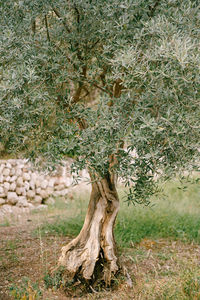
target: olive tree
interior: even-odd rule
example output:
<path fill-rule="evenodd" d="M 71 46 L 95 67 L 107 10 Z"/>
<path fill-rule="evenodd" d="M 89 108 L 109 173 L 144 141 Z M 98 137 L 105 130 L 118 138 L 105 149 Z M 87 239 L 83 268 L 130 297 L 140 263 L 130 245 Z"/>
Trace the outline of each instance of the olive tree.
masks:
<path fill-rule="evenodd" d="M 99 264 L 106 283 L 110 281 L 111 275 L 117 272 L 118 267 L 113 229 L 119 206 L 119 199 L 116 188 L 116 180 L 119 176 L 127 187 L 127 201 L 135 203 L 148 204 L 150 195 L 157 193 L 160 180 L 166 180 L 186 169 L 193 170 L 198 154 L 200 106 L 198 96 L 199 65 L 198 38 L 199 22 L 197 1 L 187 0 L 109 0 L 8 0 L 1 2 L 1 15 L 0 22 L 2 33 L 0 38 L 1 64 L 0 137 L 1 148 L 8 152 L 38 160 L 51 166 L 70 155 L 74 157 L 73 173 L 86 167 L 90 175 L 92 188 L 88 209 L 82 229 L 78 236 L 63 248 L 59 263 L 73 276 L 78 274 L 87 280 L 91 279 Z"/>

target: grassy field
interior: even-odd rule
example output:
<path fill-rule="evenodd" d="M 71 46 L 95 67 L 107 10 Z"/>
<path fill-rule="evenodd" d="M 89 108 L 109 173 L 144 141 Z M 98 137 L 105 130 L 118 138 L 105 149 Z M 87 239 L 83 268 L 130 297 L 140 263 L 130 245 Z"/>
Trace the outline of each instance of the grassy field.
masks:
<path fill-rule="evenodd" d="M 119 215 L 116 223 L 115 232 L 116 241 L 121 248 L 129 247 L 131 245 L 135 243 L 139 243 L 142 239 L 147 238 L 157 239 L 160 238 L 170 238 L 183 241 L 200 243 L 200 190 L 197 184 L 189 186 L 185 191 L 178 189 L 178 183 L 172 183 L 165 186 L 165 196 L 158 200 L 153 198 L 149 206 L 142 207 L 139 205 L 135 206 L 131 205 L 128 206 L 126 202 L 122 200 Z M 46 224 L 40 228 L 42 234 L 52 234 L 73 236 L 78 234 L 81 228 L 83 223 L 88 201 L 88 197 L 85 195 L 80 196 L 78 193 L 73 202 L 68 206 L 67 217 L 60 218 L 60 215 L 56 221 Z M 61 209 L 65 208 L 65 204 L 62 202 L 57 202 L 56 207 Z M 120 198 L 125 199 L 125 190 L 119 190 Z"/>
<path fill-rule="evenodd" d="M 115 234 L 118 247 L 118 252 L 121 264 L 126 267 L 124 273 L 117 277 L 113 290 L 96 286 L 94 291 L 88 294 L 77 293 L 76 289 L 67 294 L 56 288 L 56 282 L 53 288 L 48 287 L 50 278 L 46 274 L 48 270 L 54 268 L 60 253 L 60 248 L 78 234 L 83 223 L 89 197 L 87 191 L 76 192 L 73 199 L 65 202 L 58 199 L 55 204 L 42 211 L 33 211 L 27 218 L 27 224 L 19 224 L 19 220 L 6 220 L 2 223 L 1 232 L 7 236 L 7 240 L 2 238 L 0 257 L 1 266 L 0 270 L 3 280 L 8 283 L 4 286 L 4 299 L 32 299 L 57 300 L 71 299 L 76 296 L 76 299 L 131 299 L 142 300 L 167 299 L 188 300 L 192 299 L 200 300 L 200 188 L 198 184 L 188 186 L 186 190 L 178 189 L 178 183 L 174 181 L 164 186 L 165 197 L 159 199 L 153 198 L 150 207 L 129 206 L 123 201 L 125 193 L 124 189 L 119 190 L 121 200 L 121 206 L 115 229 Z M 127 271 L 132 280 L 133 286 L 128 285 Z M 6 298 L 8 294 L 13 296 Z"/>

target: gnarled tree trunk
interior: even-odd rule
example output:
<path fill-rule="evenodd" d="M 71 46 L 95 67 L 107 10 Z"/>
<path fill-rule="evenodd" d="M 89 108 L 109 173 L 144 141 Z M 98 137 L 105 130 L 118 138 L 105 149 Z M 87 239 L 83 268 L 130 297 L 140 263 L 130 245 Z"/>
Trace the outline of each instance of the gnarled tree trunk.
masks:
<path fill-rule="evenodd" d="M 101 273 L 106 284 L 109 284 L 111 279 L 111 275 L 117 272 L 118 268 L 113 231 L 115 221 L 119 208 L 119 201 L 114 181 L 109 176 L 97 182 L 92 183 L 92 190 L 89 204 L 84 224 L 78 236 L 67 245 L 62 248 L 62 254 L 59 259 L 59 265 L 64 267 L 73 277 L 79 273 L 84 279 L 88 280 L 92 278 L 98 265 L 100 264 Z"/>

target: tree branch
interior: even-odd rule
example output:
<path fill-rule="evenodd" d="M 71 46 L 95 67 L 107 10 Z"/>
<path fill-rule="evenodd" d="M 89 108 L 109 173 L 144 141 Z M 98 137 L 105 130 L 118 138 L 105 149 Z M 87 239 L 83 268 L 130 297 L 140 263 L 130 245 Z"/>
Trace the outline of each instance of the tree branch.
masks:
<path fill-rule="evenodd" d="M 79 10 L 78 10 L 76 5 L 74 3 L 74 8 L 76 12 L 77 16 L 77 23 L 80 24 L 80 15 Z"/>
<path fill-rule="evenodd" d="M 47 37 L 47 38 L 50 43 L 50 37 L 48 25 L 47 15 L 45 13 L 45 22 Z"/>
<path fill-rule="evenodd" d="M 31 28 L 33 32 L 34 36 L 36 32 L 36 23 L 35 19 L 32 19 L 31 24 Z"/>
<path fill-rule="evenodd" d="M 80 98 L 81 92 L 83 88 L 84 87 L 83 82 L 79 82 L 79 86 L 75 93 L 73 97 L 73 102 L 77 103 L 78 102 Z M 86 78 L 87 68 L 86 66 L 83 66 L 82 75 L 84 79 Z"/>
<path fill-rule="evenodd" d="M 71 31 L 66 23 L 63 19 L 63 18 L 60 13 L 57 9 L 57 8 L 54 7 L 52 8 L 57 17 L 61 20 L 64 26 L 68 33 L 71 33 Z"/>
<path fill-rule="evenodd" d="M 104 87 L 106 85 L 105 78 L 105 76 L 107 72 L 107 68 L 104 68 L 104 70 L 99 76 Z"/>
<path fill-rule="evenodd" d="M 83 88 L 85 91 L 86 92 L 85 95 L 83 95 L 81 99 L 85 98 L 86 97 L 90 94 L 90 90 L 89 92 L 88 89 L 84 86 Z"/>
<path fill-rule="evenodd" d="M 113 97 L 113 93 L 110 91 L 100 86 L 95 83 L 91 83 L 92 85 L 104 92 L 108 94 L 112 97 Z"/>
<path fill-rule="evenodd" d="M 122 90 L 123 86 L 122 85 L 122 81 L 121 79 L 117 79 L 114 84 L 113 89 L 113 93 L 115 98 L 119 98 L 121 95 Z"/>
<path fill-rule="evenodd" d="M 90 48 L 89 46 L 89 52 L 91 50 L 99 43 L 100 39 L 99 39 L 92 45 L 91 46 Z"/>
<path fill-rule="evenodd" d="M 157 0 L 154 5 L 155 6 L 149 6 L 149 15 L 148 13 L 149 17 L 153 17 L 154 14 L 157 6 L 158 6 L 161 0 Z"/>

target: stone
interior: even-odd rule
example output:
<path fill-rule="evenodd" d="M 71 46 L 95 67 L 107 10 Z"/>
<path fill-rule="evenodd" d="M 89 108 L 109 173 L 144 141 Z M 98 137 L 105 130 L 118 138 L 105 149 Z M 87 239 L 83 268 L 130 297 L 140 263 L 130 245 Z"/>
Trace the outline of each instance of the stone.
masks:
<path fill-rule="evenodd" d="M 32 203 L 28 202 L 28 205 L 29 209 L 35 209 L 35 207 Z"/>
<path fill-rule="evenodd" d="M 5 167 L 6 165 L 5 164 L 1 164 L 0 167 L 0 172 L 2 172 L 2 171 Z"/>
<path fill-rule="evenodd" d="M 6 200 L 2 198 L 0 198 L 0 205 L 2 205 L 6 203 Z"/>
<path fill-rule="evenodd" d="M 6 213 L 12 213 L 13 212 L 12 207 L 12 206 L 8 204 L 6 204 L 4 205 L 3 206 L 4 213 L 8 214 Z"/>
<path fill-rule="evenodd" d="M 55 199 L 51 197 L 50 196 L 47 200 L 46 198 L 45 204 L 50 205 L 54 205 L 55 203 Z"/>
<path fill-rule="evenodd" d="M 41 190 L 40 195 L 43 199 L 48 198 L 49 195 L 48 194 L 46 190 Z"/>
<path fill-rule="evenodd" d="M 16 175 L 15 174 L 15 168 L 11 168 L 10 172 L 10 176 Z"/>
<path fill-rule="evenodd" d="M 48 194 L 49 195 L 53 194 L 54 193 L 54 189 L 51 187 L 47 187 L 46 191 Z"/>
<path fill-rule="evenodd" d="M 20 163 L 17 164 L 17 169 L 22 169 L 24 166 L 24 164 Z"/>
<path fill-rule="evenodd" d="M 58 191 L 65 189 L 65 185 L 64 184 L 60 184 L 55 186 L 55 190 Z"/>
<path fill-rule="evenodd" d="M 35 192 L 32 190 L 28 190 L 26 194 L 27 198 L 34 198 L 35 196 Z"/>
<path fill-rule="evenodd" d="M 36 188 L 36 194 L 40 194 L 41 190 L 41 188 Z"/>
<path fill-rule="evenodd" d="M 29 183 L 30 188 L 33 190 L 35 189 L 35 183 L 31 178 L 31 181 Z"/>
<path fill-rule="evenodd" d="M 10 173 L 10 169 L 8 168 L 4 168 L 2 173 L 5 177 L 9 176 Z"/>
<path fill-rule="evenodd" d="M 10 183 L 8 182 L 4 182 L 3 186 L 4 184 L 4 191 L 7 190 L 8 191 L 10 187 Z"/>
<path fill-rule="evenodd" d="M 19 176 L 16 182 L 17 186 L 23 186 L 24 184 L 23 179 L 20 175 L 20 178 Z"/>
<path fill-rule="evenodd" d="M 4 181 L 10 182 L 11 177 L 10 176 L 6 176 L 8 177 L 5 177 Z"/>
<path fill-rule="evenodd" d="M 10 182 L 13 182 L 17 180 L 17 176 L 11 176 L 10 178 Z"/>
<path fill-rule="evenodd" d="M 10 185 L 9 191 L 10 190 L 11 191 L 15 191 L 16 189 L 16 183 L 14 182 L 13 181 Z"/>
<path fill-rule="evenodd" d="M 37 188 L 41 187 L 41 181 L 38 177 L 37 180 L 36 179 L 35 184 Z"/>
<path fill-rule="evenodd" d="M 22 171 L 21 168 L 16 168 L 15 171 L 15 175 L 18 177 L 22 175 Z"/>
<path fill-rule="evenodd" d="M 38 176 L 39 175 L 35 173 L 31 173 L 31 182 L 32 180 L 35 184 L 36 179 L 37 181 Z"/>
<path fill-rule="evenodd" d="M 34 199 L 34 203 L 42 203 L 42 197 L 38 195 L 36 195 Z"/>
<path fill-rule="evenodd" d="M 1 173 L 0 175 L 0 182 L 1 184 L 4 180 L 4 177 Z"/>
<path fill-rule="evenodd" d="M 17 160 L 13 159 L 9 160 L 10 164 L 11 162 L 12 167 L 15 166 L 16 166 L 17 162 Z"/>
<path fill-rule="evenodd" d="M 12 204 L 14 205 L 15 204 L 18 202 L 18 197 L 16 193 L 14 192 L 8 192 L 7 195 L 7 201 Z"/>
<path fill-rule="evenodd" d="M 66 189 L 59 191 L 55 191 L 54 194 L 56 196 L 66 196 L 68 193 L 69 192 L 68 189 Z"/>
<path fill-rule="evenodd" d="M 22 196 L 26 196 L 26 190 L 23 186 L 22 191 Z"/>
<path fill-rule="evenodd" d="M 29 204 L 26 198 L 27 197 L 21 196 L 19 198 L 18 196 L 18 201 L 16 205 L 16 206 L 21 207 L 29 207 Z"/>
<path fill-rule="evenodd" d="M 49 174 L 39 173 L 33 169 L 31 169 L 31 164 L 26 160 L 12 159 L 14 160 L 0 160 L 0 198 L 5 207 L 7 200 L 7 193 L 9 193 L 9 200 L 11 204 L 15 204 L 21 196 L 22 202 L 25 201 L 24 205 L 31 204 L 28 202 L 39 204 L 45 202 L 52 205 L 55 201 L 53 197 L 58 196 L 65 200 L 67 194 L 67 200 L 71 191 L 68 188 L 72 186 L 73 182 L 73 178 L 69 172 L 68 167 L 70 163 L 67 162 L 65 167 L 60 167 L 53 173 Z M 81 174 L 82 178 L 87 175 L 88 177 L 88 173 L 83 171 Z M 23 204 L 24 203 L 18 205 L 23 207 Z"/>
<path fill-rule="evenodd" d="M 23 191 L 23 188 L 21 187 L 17 187 L 16 189 L 16 193 L 19 195 L 21 195 Z"/>
<path fill-rule="evenodd" d="M 65 180 L 64 185 L 65 183 L 65 187 L 67 187 L 71 186 L 73 182 L 73 178 L 66 177 Z"/>
<path fill-rule="evenodd" d="M 64 183 L 64 178 L 60 177 L 56 177 L 55 180 L 55 185 L 60 185 Z"/>
<path fill-rule="evenodd" d="M 48 183 L 48 187 L 52 187 L 53 188 L 54 187 L 55 179 L 54 178 L 50 178 Z"/>
<path fill-rule="evenodd" d="M 27 192 L 30 188 L 29 182 L 27 181 L 24 182 L 24 187 Z"/>
<path fill-rule="evenodd" d="M 7 168 L 11 169 L 12 167 L 12 166 L 8 161 L 6 164 L 6 168 Z"/>
<path fill-rule="evenodd" d="M 24 181 L 30 181 L 31 177 L 30 174 L 25 172 L 25 174 L 24 172 L 22 176 Z"/>
<path fill-rule="evenodd" d="M 44 179 L 41 183 L 41 187 L 42 189 L 46 189 L 48 185 L 48 181 Z"/>

